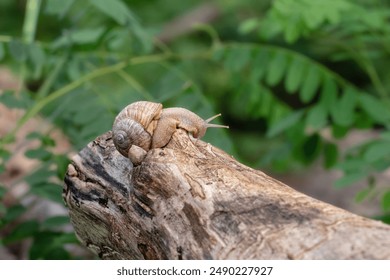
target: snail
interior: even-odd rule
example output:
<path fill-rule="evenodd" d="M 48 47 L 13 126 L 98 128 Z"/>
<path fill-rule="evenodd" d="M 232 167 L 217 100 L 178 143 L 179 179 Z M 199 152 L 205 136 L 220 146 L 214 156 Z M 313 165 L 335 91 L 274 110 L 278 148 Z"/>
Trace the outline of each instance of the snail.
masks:
<path fill-rule="evenodd" d="M 119 113 L 115 119 L 113 126 L 113 141 L 116 148 L 122 155 L 128 158 L 136 165 L 140 164 L 150 149 L 159 148 L 166 146 L 177 129 L 184 129 L 194 138 L 199 139 L 205 135 L 207 128 L 211 127 L 224 128 L 228 128 L 228 126 L 208 123 L 222 114 L 218 114 L 208 119 L 204 120 L 194 113 L 184 108 L 175 107 L 163 109 L 162 104 L 145 101 L 138 101 L 127 106 Z"/>

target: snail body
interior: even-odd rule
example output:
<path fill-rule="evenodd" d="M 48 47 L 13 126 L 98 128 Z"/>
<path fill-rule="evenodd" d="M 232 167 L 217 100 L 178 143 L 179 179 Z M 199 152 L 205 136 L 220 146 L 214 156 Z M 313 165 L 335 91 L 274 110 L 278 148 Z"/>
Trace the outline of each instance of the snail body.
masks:
<path fill-rule="evenodd" d="M 226 126 L 214 124 L 210 124 L 209 122 L 222 114 L 219 114 L 208 119 L 204 120 L 200 117 L 194 113 L 184 108 L 176 107 L 173 108 L 169 108 L 163 109 L 160 119 L 155 130 L 152 142 L 152 147 L 157 148 L 165 146 L 169 141 L 174 132 L 179 128 L 186 130 L 187 132 L 195 138 L 202 138 L 205 134 L 208 127 L 220 127 L 229 128 Z"/>
<path fill-rule="evenodd" d="M 208 119 L 204 120 L 194 113 L 184 108 L 170 108 L 162 109 L 163 104 L 145 101 L 140 101 L 131 104 L 126 107 L 119 113 L 114 122 L 113 127 L 113 141 L 116 148 L 123 156 L 127 157 L 135 164 L 140 164 L 150 149 L 163 147 L 168 144 L 172 136 L 177 129 L 185 129 L 193 138 L 200 138 L 204 136 L 208 127 L 221 127 L 228 128 L 228 126 L 213 124 L 208 123 L 222 114 L 219 114 Z"/>

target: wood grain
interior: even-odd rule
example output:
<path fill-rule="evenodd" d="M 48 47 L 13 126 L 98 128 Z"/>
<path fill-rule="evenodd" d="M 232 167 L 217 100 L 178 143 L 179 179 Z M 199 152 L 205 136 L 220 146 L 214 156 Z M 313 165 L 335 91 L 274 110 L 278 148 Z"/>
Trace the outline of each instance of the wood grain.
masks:
<path fill-rule="evenodd" d="M 76 233 L 81 242 L 103 259 L 390 259 L 390 225 L 358 216 L 300 193 L 260 171 L 252 169 L 238 162 L 228 154 L 199 139 L 194 144 L 185 131 L 178 130 L 165 148 L 150 150 L 142 163 L 134 168 L 130 161 L 116 151 L 109 132 L 97 138 L 74 157 L 66 175 L 63 195 Z"/>

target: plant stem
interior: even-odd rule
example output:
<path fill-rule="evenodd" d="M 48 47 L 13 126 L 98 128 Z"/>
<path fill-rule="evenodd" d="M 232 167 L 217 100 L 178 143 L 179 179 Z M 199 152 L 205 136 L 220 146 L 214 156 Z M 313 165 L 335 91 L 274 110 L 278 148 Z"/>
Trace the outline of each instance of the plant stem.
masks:
<path fill-rule="evenodd" d="M 116 72 L 121 70 L 129 65 L 134 65 L 155 62 L 157 62 L 171 58 L 171 55 L 167 55 L 153 55 L 137 57 L 133 58 L 128 61 L 121 62 L 116 64 L 96 69 L 90 73 L 85 75 L 78 79 L 55 91 L 44 97 L 36 102 L 33 106 L 29 108 L 21 118 L 17 121 L 16 125 L 11 132 L 6 135 L 2 138 L 0 142 L 0 146 L 9 143 L 14 137 L 16 133 L 29 119 L 33 117 L 41 111 L 45 106 L 75 89 L 85 83 L 92 80 L 105 75 Z"/>
<path fill-rule="evenodd" d="M 28 0 L 26 8 L 26 12 L 25 19 L 23 26 L 23 39 L 25 43 L 29 44 L 33 42 L 35 37 L 36 30 L 41 2 L 41 0 Z"/>
<path fill-rule="evenodd" d="M 44 98 L 48 94 L 50 89 L 61 71 L 62 70 L 68 56 L 69 55 L 65 54 L 60 58 L 58 60 L 54 68 L 50 73 L 48 77 L 40 88 L 37 94 L 37 100 Z"/>
<path fill-rule="evenodd" d="M 135 78 L 126 72 L 122 70 L 119 70 L 118 73 L 119 76 L 124 80 L 147 100 L 153 100 L 153 96 L 138 82 Z"/>
<path fill-rule="evenodd" d="M 40 6 L 41 2 L 41 0 L 28 0 L 26 6 L 26 10 L 22 33 L 23 40 L 26 45 L 28 45 L 34 42 L 39 13 Z M 22 89 L 24 86 L 27 73 L 27 69 L 26 62 L 22 62 L 24 63 L 21 66 L 21 71 L 20 84 L 19 88 Z"/>

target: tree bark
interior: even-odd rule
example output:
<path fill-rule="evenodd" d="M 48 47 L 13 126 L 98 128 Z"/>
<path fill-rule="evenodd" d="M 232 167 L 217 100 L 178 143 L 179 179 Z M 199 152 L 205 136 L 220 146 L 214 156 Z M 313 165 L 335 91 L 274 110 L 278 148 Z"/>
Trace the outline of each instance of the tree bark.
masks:
<path fill-rule="evenodd" d="M 165 148 L 150 150 L 141 165 L 134 167 L 131 162 L 116 151 L 109 132 L 97 138 L 75 156 L 68 168 L 63 195 L 76 233 L 81 242 L 103 259 L 390 259 L 390 226 L 351 213 L 307 196 L 268 176 L 260 171 L 252 169 L 236 161 L 233 157 L 205 142 L 198 140 L 194 143 L 183 130 L 178 130 Z"/>

